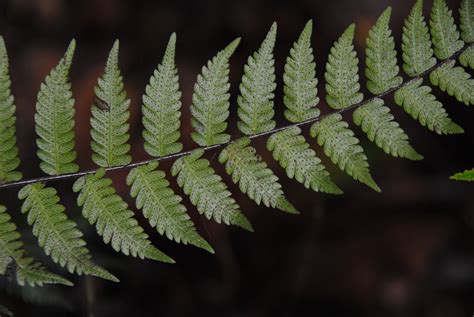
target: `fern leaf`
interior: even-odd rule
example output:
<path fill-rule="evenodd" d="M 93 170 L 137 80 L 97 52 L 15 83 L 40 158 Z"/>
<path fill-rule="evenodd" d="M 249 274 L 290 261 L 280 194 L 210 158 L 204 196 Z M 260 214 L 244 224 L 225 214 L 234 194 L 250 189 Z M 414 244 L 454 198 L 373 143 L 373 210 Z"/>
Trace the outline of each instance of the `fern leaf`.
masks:
<path fill-rule="evenodd" d="M 431 43 L 429 30 L 424 19 L 422 11 L 423 7 L 423 0 L 417 0 L 409 15 L 405 20 L 403 28 L 402 47 L 403 68 L 406 74 L 413 77 L 417 76 L 421 74 L 432 67 L 436 64 L 436 60 L 433 56 L 433 51 L 431 47 Z"/>
<path fill-rule="evenodd" d="M 68 80 L 68 76 L 75 48 L 75 41 L 72 40 L 64 56 L 57 65 L 46 78 L 39 91 L 36 106 L 36 111 L 35 118 L 38 150 L 37 154 L 41 161 L 40 166 L 41 170 L 47 174 L 52 175 L 57 175 L 77 172 L 79 167 L 74 161 L 76 157 L 76 153 L 74 149 L 74 99 L 72 98 L 71 85 Z"/>
<path fill-rule="evenodd" d="M 320 116 L 320 110 L 315 107 L 319 102 L 317 95 L 317 87 L 318 81 L 316 77 L 316 65 L 314 61 L 313 51 L 311 46 L 312 20 L 309 20 L 305 26 L 298 39 L 294 44 L 286 60 L 285 69 L 283 80 L 285 84 L 284 89 L 284 103 L 287 108 L 284 113 L 287 120 L 294 123 L 303 121 Z"/>
<path fill-rule="evenodd" d="M 450 96 L 455 96 L 458 101 L 468 105 L 474 105 L 474 81 L 469 74 L 461 67 L 454 67 L 456 61 L 451 60 L 430 73 L 430 79 L 432 84 L 439 87 L 443 91 L 447 92 Z"/>
<path fill-rule="evenodd" d="M 41 264 L 36 262 L 31 258 L 25 256 L 25 251 L 23 248 L 23 244 L 20 240 L 21 237 L 17 230 L 16 225 L 11 221 L 11 217 L 9 216 L 5 207 L 0 205 L 0 275 L 8 274 L 10 269 L 9 266 L 14 266 L 17 281 L 19 285 L 24 286 L 26 283 L 32 287 L 38 286 L 42 286 L 45 284 L 61 284 L 70 286 L 74 285 L 66 279 L 47 271 Z"/>
<path fill-rule="evenodd" d="M 422 85 L 424 79 L 417 79 L 417 80 L 410 82 L 395 92 L 394 99 L 397 105 L 402 106 L 407 113 L 411 115 L 414 119 L 419 121 L 421 125 L 438 134 L 457 134 L 462 133 L 465 131 L 450 119 L 443 106 L 431 92 L 431 88 L 427 86 Z"/>
<path fill-rule="evenodd" d="M 451 176 L 450 179 L 461 181 L 474 181 L 474 167 L 473 169 L 467 170 L 466 170 L 463 172 L 457 173 Z"/>
<path fill-rule="evenodd" d="M 165 262 L 174 263 L 174 261 L 162 252 L 155 248 L 148 239 L 148 235 L 144 231 L 144 230 L 133 217 L 134 213 L 129 209 L 127 204 L 116 192 L 111 179 L 105 177 L 105 169 L 100 169 L 94 174 L 79 178 L 73 185 L 74 192 L 79 192 L 77 203 L 82 209 L 83 216 L 88 220 L 91 225 L 96 225 L 96 230 L 103 239 L 106 244 L 110 244 L 115 251 L 143 259 L 146 258 Z"/>
<path fill-rule="evenodd" d="M 13 317 L 14 315 L 9 309 L 4 306 L 0 305 L 0 316 L 4 316 Z"/>
<path fill-rule="evenodd" d="M 474 2 L 471 0 L 462 0 L 459 11 L 461 24 L 460 23 L 461 36 L 462 40 L 467 43 L 471 43 L 474 42 Z"/>
<path fill-rule="evenodd" d="M 215 173 L 207 159 L 201 158 L 204 153 L 204 149 L 197 149 L 190 154 L 180 158 L 173 164 L 171 172 L 173 176 L 177 176 L 177 183 L 190 198 L 192 204 L 196 206 L 200 214 L 204 214 L 208 220 L 212 218 L 218 223 L 223 222 L 228 225 L 233 224 L 241 227 L 249 231 L 253 231 L 251 224 L 242 212 L 241 212 L 237 203 L 232 197 L 221 177 Z"/>
<path fill-rule="evenodd" d="M 277 30 L 277 24 L 274 22 L 257 52 L 254 52 L 253 56 L 249 56 L 247 63 L 244 68 L 244 74 L 241 81 L 240 87 L 240 94 L 237 99 L 238 107 L 238 115 L 240 119 L 237 124 L 240 131 L 247 135 L 251 135 L 271 130 L 275 127 L 276 123 L 273 119 L 274 113 L 274 92 L 276 88 L 275 77 L 275 71 L 273 51 L 275 43 Z"/>
<path fill-rule="evenodd" d="M 365 74 L 368 80 L 367 85 L 368 90 L 375 95 L 383 93 L 401 84 L 403 80 L 399 75 L 398 77 L 399 69 L 397 62 L 395 46 L 393 37 L 389 28 L 389 24 L 391 13 L 391 7 L 388 7 L 382 14 L 369 32 L 366 43 L 367 44 L 366 55 L 366 67 Z"/>
<path fill-rule="evenodd" d="M 388 154 L 392 155 L 395 157 L 407 158 L 413 160 L 421 160 L 423 157 L 415 151 L 409 143 L 407 134 L 400 128 L 398 123 L 394 120 L 394 116 L 390 113 L 390 108 L 384 105 L 384 101 L 379 98 L 375 98 L 370 102 L 360 107 L 353 112 L 353 119 L 355 124 L 361 127 L 363 131 L 367 134 L 370 141 L 375 142 L 377 146 L 384 150 Z"/>
<path fill-rule="evenodd" d="M 342 194 L 342 190 L 332 181 L 329 173 L 316 155 L 315 151 L 311 149 L 309 145 L 301 134 L 301 129 L 297 127 L 291 127 L 270 136 L 267 142 L 267 149 L 272 152 L 273 156 L 286 171 L 287 176 L 291 179 L 295 178 L 299 182 L 303 184 L 306 188 L 310 188 L 318 193 L 319 191 L 334 194 Z"/>
<path fill-rule="evenodd" d="M 334 109 L 342 109 L 362 101 L 364 95 L 358 91 L 360 88 L 358 70 L 358 59 L 352 43 L 355 29 L 355 24 L 351 24 L 344 32 L 331 49 L 326 66 L 326 71 L 325 75 L 327 95 L 326 100 L 329 106 Z"/>
<path fill-rule="evenodd" d="M 359 141 L 354 135 L 353 131 L 348 128 L 347 122 L 343 121 L 342 117 L 339 113 L 335 113 L 326 117 L 312 125 L 310 133 L 313 138 L 317 136 L 317 141 L 320 146 L 324 146 L 324 151 L 327 156 L 330 157 L 333 163 L 338 165 L 339 168 L 355 179 L 367 185 L 379 193 L 380 189 L 370 174 L 369 167 L 366 156 L 363 152 L 363 148 L 359 145 Z"/>
<path fill-rule="evenodd" d="M 431 13 L 430 25 L 431 27 L 431 32 L 434 48 L 434 53 L 438 59 L 443 60 L 448 58 L 463 47 L 464 43 L 459 38 L 459 32 L 454 22 L 454 18 L 452 16 L 452 12 L 446 4 L 445 0 L 434 0 Z"/>
<path fill-rule="evenodd" d="M 240 37 L 232 42 L 203 67 L 200 75 L 198 75 L 193 94 L 191 109 L 192 119 L 191 123 L 195 131 L 191 135 L 192 139 L 200 146 L 207 146 L 224 143 L 230 141 L 230 135 L 225 132 L 227 125 L 226 121 L 229 115 L 229 102 L 230 94 L 228 93 L 230 88 L 229 77 L 229 59 L 234 52 L 240 42 Z"/>
<path fill-rule="evenodd" d="M 238 183 L 241 191 L 246 194 L 259 205 L 263 202 L 265 206 L 279 209 L 289 213 L 299 213 L 293 205 L 286 199 L 279 183 L 278 178 L 261 158 L 257 156 L 255 148 L 249 146 L 250 142 L 250 138 L 244 137 L 228 145 L 219 155 L 219 162 L 225 165 L 226 172 L 231 176 L 234 183 Z"/>
<path fill-rule="evenodd" d="M 469 46 L 459 57 L 459 62 L 465 67 L 469 67 L 474 70 L 474 46 Z"/>
<path fill-rule="evenodd" d="M 19 192 L 18 197 L 24 201 L 22 207 L 22 212 L 28 214 L 28 224 L 33 226 L 33 233 L 38 239 L 38 244 L 44 249 L 46 254 L 52 258 L 55 263 L 67 268 L 69 272 L 80 275 L 84 273 L 113 281 L 118 282 L 117 278 L 107 271 L 93 263 L 85 242 L 82 238 L 82 234 L 77 228 L 76 223 L 68 219 L 64 211 L 66 209 L 59 202 L 56 190 L 41 183 L 24 186 Z"/>
<path fill-rule="evenodd" d="M 130 146 L 127 142 L 129 139 L 129 125 L 127 122 L 130 115 L 129 110 L 130 100 L 127 98 L 122 78 L 118 64 L 119 45 L 119 41 L 116 40 L 109 54 L 104 73 L 98 81 L 95 91 L 96 98 L 91 110 L 92 114 L 91 121 L 91 133 L 92 139 L 91 146 L 93 150 L 92 159 L 96 164 L 102 167 L 125 165 L 131 163 L 131 157 L 129 154 Z"/>
<path fill-rule="evenodd" d="M 11 95 L 10 88 L 11 83 L 9 75 L 9 64 L 7 52 L 3 37 L 0 36 L 0 183 L 15 181 L 21 180 L 22 176 L 21 172 L 16 171 L 20 164 L 20 160 L 18 156 L 18 148 L 16 143 L 15 112 L 14 97 Z"/>
<path fill-rule="evenodd" d="M 180 134 L 179 130 L 180 126 L 181 108 L 181 93 L 179 89 L 178 75 L 175 60 L 176 33 L 173 33 L 170 38 L 163 58 L 161 63 L 154 72 L 146 89 L 146 93 L 143 97 L 143 104 L 142 109 L 143 117 L 142 121 L 144 126 L 143 135 L 145 141 L 144 146 L 146 152 L 151 156 L 158 157 L 180 152 L 183 148 L 183 144 L 179 142 Z"/>
<path fill-rule="evenodd" d="M 158 162 L 152 162 L 145 165 L 137 167 L 131 170 L 127 177 L 127 183 L 131 188 L 131 196 L 136 199 L 137 208 L 142 209 L 144 215 L 148 220 L 151 226 L 156 228 L 161 235 L 165 235 L 171 240 L 185 244 L 191 244 L 213 253 L 215 252 L 212 248 L 197 232 L 192 221 L 186 212 L 186 207 L 181 203 L 182 198 L 174 193 L 165 177 L 164 171 L 157 170 Z"/>

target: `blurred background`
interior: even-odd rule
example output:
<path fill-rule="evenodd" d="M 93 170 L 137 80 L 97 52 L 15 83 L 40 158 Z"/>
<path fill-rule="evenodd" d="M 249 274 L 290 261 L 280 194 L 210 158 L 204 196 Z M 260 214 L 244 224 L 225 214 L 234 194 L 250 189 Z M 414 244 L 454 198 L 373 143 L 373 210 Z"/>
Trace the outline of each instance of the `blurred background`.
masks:
<path fill-rule="evenodd" d="M 340 197 L 312 192 L 287 177 L 265 148 L 265 139 L 253 141 L 260 154 L 279 176 L 287 197 L 301 210 L 301 215 L 293 216 L 255 205 L 233 185 L 216 161 L 215 151 L 206 154 L 230 188 L 256 229 L 253 234 L 207 221 L 184 199 L 199 232 L 215 247 L 216 255 L 168 241 L 151 228 L 138 211 L 137 216 L 155 245 L 178 261 L 173 265 L 139 260 L 114 253 L 82 218 L 71 189 L 72 180 L 51 183 L 61 194 L 69 216 L 80 224 L 95 260 L 120 278 L 121 283 L 116 284 L 90 277 L 77 277 L 56 266 L 37 245 L 16 198 L 17 189 L 1 190 L 0 203 L 6 205 L 20 229 L 28 252 L 54 272 L 64 275 L 75 283 L 74 287 L 21 288 L 0 277 L 0 303 L 19 316 L 372 316 L 471 316 L 474 312 L 474 188 L 472 184 L 455 182 L 447 178 L 454 173 L 473 166 L 474 111 L 434 88 L 434 93 L 444 104 L 452 118 L 466 130 L 463 136 L 438 136 L 419 125 L 394 104 L 391 96 L 385 99 L 417 151 L 426 157 L 419 162 L 392 158 L 368 141 L 360 130 L 353 126 L 368 156 L 373 176 L 384 191 L 380 194 L 353 180 L 328 161 L 314 140 L 309 139 L 337 183 L 346 193 Z M 186 149 L 192 149 L 189 106 L 195 79 L 204 63 L 234 38 L 241 36 L 242 42 L 231 60 L 231 134 L 236 137 L 236 100 L 239 80 L 248 55 L 258 48 L 273 21 L 278 21 L 277 44 L 275 50 L 277 78 L 276 107 L 278 125 L 283 126 L 282 76 L 285 59 L 307 20 L 314 19 L 313 45 L 316 57 L 322 113 L 329 112 L 324 97 L 322 74 L 330 46 L 351 22 L 357 23 L 355 43 L 363 72 L 365 40 L 369 29 L 388 4 L 393 7 L 391 24 L 396 42 L 400 46 L 402 23 L 415 1 L 376 0 L 212 1 L 124 1 L 0 0 L 0 33 L 4 36 L 9 53 L 13 92 L 16 98 L 18 135 L 24 178 L 42 177 L 35 154 L 34 110 L 36 97 L 41 82 L 62 55 L 72 37 L 78 41 L 71 77 L 76 105 L 76 138 L 79 162 L 83 170 L 94 168 L 91 158 L 89 118 L 94 86 L 104 67 L 107 54 L 116 38 L 121 39 L 120 64 L 131 106 L 132 155 L 135 161 L 146 159 L 141 135 L 140 102 L 146 83 L 161 58 L 170 34 L 177 31 L 177 61 L 183 98 L 182 140 Z M 136 210 L 124 181 L 127 171 L 109 173 L 121 195 Z M 458 22 L 459 0 L 448 1 Z M 171 161 L 160 164 L 168 172 Z M 176 192 L 182 192 L 168 174 Z M 426 17 L 432 1 L 425 2 Z"/>

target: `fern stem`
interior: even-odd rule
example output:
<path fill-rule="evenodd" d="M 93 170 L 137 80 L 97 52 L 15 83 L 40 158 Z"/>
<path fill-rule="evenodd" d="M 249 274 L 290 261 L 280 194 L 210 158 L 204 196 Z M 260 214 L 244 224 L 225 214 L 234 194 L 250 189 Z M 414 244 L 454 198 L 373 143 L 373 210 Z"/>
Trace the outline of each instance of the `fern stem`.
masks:
<path fill-rule="evenodd" d="M 329 116 L 337 113 L 341 114 L 361 107 L 373 101 L 378 98 L 382 98 L 407 85 L 414 82 L 427 75 L 433 71 L 450 62 L 457 59 L 460 54 L 469 49 L 474 49 L 474 43 L 466 45 L 462 48 L 454 53 L 448 58 L 434 65 L 417 76 L 394 87 L 384 92 L 367 99 L 363 100 L 348 107 L 331 112 L 325 115 L 308 119 L 307 120 L 283 126 L 249 136 L 250 139 L 258 138 L 291 128 L 303 126 L 317 122 Z M 15 187 L 22 186 L 39 182 L 48 182 L 76 178 L 97 172 L 97 169 L 59 175 L 48 176 L 17 181 L 0 184 L 0 190 Z M 178 158 L 192 153 L 195 149 L 190 150 L 164 156 L 141 161 L 128 164 L 115 166 L 106 168 L 107 171 L 112 171 L 125 169 L 129 169 L 147 164 L 154 161 L 160 161 Z M 225 143 L 202 147 L 204 151 L 212 150 L 226 146 L 242 136 L 238 136 Z"/>

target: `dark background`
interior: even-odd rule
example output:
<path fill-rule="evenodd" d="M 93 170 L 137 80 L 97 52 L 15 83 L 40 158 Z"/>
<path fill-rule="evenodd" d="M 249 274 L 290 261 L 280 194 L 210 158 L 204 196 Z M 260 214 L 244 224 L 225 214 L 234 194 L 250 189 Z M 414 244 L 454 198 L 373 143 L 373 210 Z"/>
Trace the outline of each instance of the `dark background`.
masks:
<path fill-rule="evenodd" d="M 211 152 L 207 154 L 230 187 L 256 229 L 254 234 L 204 220 L 185 199 L 199 232 L 215 247 L 216 256 L 192 247 L 175 244 L 158 235 L 137 212 L 138 218 L 156 245 L 178 262 L 174 265 L 139 260 L 114 253 L 81 217 L 69 181 L 50 183 L 60 191 L 69 216 L 79 222 L 95 260 L 120 278 L 122 283 L 116 284 L 95 278 L 72 276 L 51 262 L 37 246 L 16 199 L 17 189 L 1 190 L 0 203 L 6 205 L 21 230 L 27 250 L 50 269 L 71 279 L 76 285 L 71 287 L 20 288 L 1 278 L 0 303 L 19 316 L 415 316 L 471 316 L 474 312 L 474 186 L 468 183 L 458 183 L 448 179 L 450 175 L 473 165 L 472 153 L 474 130 L 472 109 L 433 89 L 452 117 L 467 132 L 457 136 L 439 136 L 422 127 L 393 103 L 391 96 L 385 100 L 411 138 L 411 143 L 425 158 L 421 163 L 392 158 L 368 141 L 359 128 L 354 128 L 369 158 L 372 174 L 384 192 L 379 194 L 354 181 L 325 159 L 326 166 L 345 193 L 342 197 L 316 193 L 288 178 L 265 149 L 264 140 L 253 142 L 259 152 L 280 177 L 287 196 L 303 213 L 293 216 L 256 205 L 234 187 Z M 135 161 L 147 158 L 141 145 L 140 100 L 150 75 L 162 57 L 169 35 L 177 31 L 177 62 L 183 94 L 183 141 L 186 149 L 192 149 L 189 107 L 194 81 L 202 65 L 235 37 L 241 36 L 243 41 L 231 60 L 232 99 L 230 133 L 238 135 L 235 124 L 237 87 L 247 56 L 257 49 L 274 19 L 279 23 L 275 53 L 278 84 L 276 102 L 278 124 L 284 126 L 281 76 L 288 51 L 308 19 L 314 19 L 313 44 L 316 56 L 320 95 L 324 98 L 322 74 L 330 46 L 351 22 L 357 22 L 355 45 L 363 67 L 365 39 L 369 29 L 386 6 L 393 5 L 392 23 L 396 44 L 400 45 L 402 23 L 414 2 L 389 0 L 337 1 L 150 1 L 89 0 L 75 1 L 47 0 L 0 0 L 0 32 L 6 41 L 11 63 L 12 90 L 16 98 L 18 135 L 24 176 L 28 178 L 42 176 L 35 153 L 34 112 L 35 101 L 41 80 L 58 61 L 73 36 L 78 42 L 71 77 L 77 112 L 76 121 L 78 160 L 82 169 L 94 168 L 90 156 L 89 115 L 94 86 L 103 69 L 108 52 L 115 38 L 121 41 L 120 63 L 131 104 L 132 155 Z M 135 208 L 124 181 L 127 171 L 110 173 L 121 195 Z M 325 114 L 329 109 L 322 98 L 320 107 Z M 457 8 L 460 1 L 448 1 L 451 8 Z M 429 14 L 430 1 L 425 2 L 425 15 Z M 311 140 L 320 157 L 325 155 Z M 168 172 L 170 162 L 160 165 Z"/>

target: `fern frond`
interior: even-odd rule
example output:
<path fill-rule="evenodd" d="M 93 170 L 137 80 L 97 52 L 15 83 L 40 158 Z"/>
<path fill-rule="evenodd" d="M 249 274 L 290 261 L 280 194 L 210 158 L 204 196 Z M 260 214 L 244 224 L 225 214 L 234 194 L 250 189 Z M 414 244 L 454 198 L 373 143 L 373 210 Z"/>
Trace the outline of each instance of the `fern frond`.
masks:
<path fill-rule="evenodd" d="M 291 179 L 295 178 L 299 182 L 303 184 L 306 188 L 310 188 L 318 193 L 319 191 L 334 194 L 342 194 L 342 190 L 332 181 L 329 173 L 316 155 L 316 151 L 312 150 L 301 133 L 301 129 L 297 127 L 292 127 L 271 135 L 267 141 L 267 149 L 271 151 L 273 156 L 286 171 L 287 176 Z"/>
<path fill-rule="evenodd" d="M 45 284 L 61 284 L 70 286 L 74 285 L 71 282 L 64 278 L 49 272 L 39 263 L 35 262 L 32 258 L 26 256 L 23 248 L 23 244 L 20 240 L 21 236 L 17 229 L 16 225 L 11 220 L 11 218 L 4 206 L 0 205 L 0 275 L 15 273 L 17 281 L 20 286 L 27 284 L 33 287 L 38 286 L 42 286 Z M 14 272 L 7 272 L 13 268 Z"/>
<path fill-rule="evenodd" d="M 16 121 L 15 112 L 14 98 L 11 93 L 10 88 L 11 83 L 9 73 L 9 64 L 7 52 L 4 40 L 2 36 L 0 36 L 0 183 L 19 181 L 22 177 L 22 173 L 16 170 L 20 164 L 19 153 L 16 141 L 16 130 L 15 125 Z"/>
<path fill-rule="evenodd" d="M 127 97 L 118 63 L 119 45 L 119 41 L 116 40 L 109 54 L 104 72 L 101 78 L 99 78 L 95 91 L 96 98 L 91 110 L 92 116 L 90 120 L 92 129 L 91 134 L 92 138 L 91 145 L 93 152 L 92 159 L 98 166 L 105 167 L 124 165 L 131 163 L 131 157 L 129 154 L 130 146 L 127 142 L 129 139 L 129 125 L 127 122 L 130 116 L 129 109 L 130 101 Z"/>
<path fill-rule="evenodd" d="M 469 46 L 459 57 L 459 62 L 465 67 L 469 67 L 474 70 L 474 46 Z"/>
<path fill-rule="evenodd" d="M 467 105 L 474 105 L 474 81 L 469 73 L 468 73 L 461 67 L 454 67 L 456 61 L 451 60 L 430 73 L 430 80 L 432 84 L 438 86 L 441 90 L 447 92 L 450 96 L 455 96 L 457 100 Z"/>
<path fill-rule="evenodd" d="M 85 242 L 82 238 L 83 234 L 77 229 L 76 223 L 68 219 L 65 213 L 65 208 L 59 202 L 59 198 L 56 190 L 41 183 L 24 186 L 20 191 L 18 195 L 19 199 L 24 200 L 22 207 L 22 213 L 27 213 L 28 224 L 33 226 L 33 233 L 38 239 L 38 243 L 44 250 L 46 254 L 52 258 L 55 263 L 67 268 L 70 273 L 77 273 L 78 275 L 87 274 L 117 282 L 117 278 L 107 271 L 93 263 Z"/>
<path fill-rule="evenodd" d="M 79 167 L 74 161 L 76 157 L 76 153 L 74 149 L 74 99 L 72 98 L 71 85 L 68 80 L 68 76 L 75 48 L 75 40 L 72 40 L 64 56 L 57 65 L 50 73 L 42 84 L 37 98 L 35 118 L 38 150 L 37 154 L 41 161 L 40 166 L 41 170 L 47 174 L 52 175 L 57 175 L 77 172 Z"/>
<path fill-rule="evenodd" d="M 313 50 L 311 46 L 312 20 L 309 20 L 305 26 L 298 39 L 293 45 L 287 58 L 284 70 L 283 80 L 285 84 L 284 89 L 284 103 L 286 107 L 284 114 L 287 120 L 294 123 L 303 121 L 320 116 L 320 111 L 316 106 L 319 102 L 317 85 L 318 81 L 316 77 L 316 65 L 314 61 Z"/>
<path fill-rule="evenodd" d="M 226 121 L 229 115 L 229 102 L 230 94 L 228 93 L 230 88 L 229 77 L 229 59 L 234 52 L 240 42 L 240 38 L 237 38 L 215 56 L 212 60 L 208 61 L 207 66 L 203 66 L 201 73 L 197 78 L 194 88 L 191 109 L 192 118 L 191 122 L 195 131 L 191 134 L 192 139 L 200 146 L 207 146 L 224 143 L 230 141 L 230 135 L 225 132 L 227 125 Z"/>
<path fill-rule="evenodd" d="M 461 181 L 474 181 L 474 167 L 473 169 L 467 170 L 466 170 L 463 172 L 457 173 L 451 176 L 450 179 Z"/>
<path fill-rule="evenodd" d="M 96 225 L 96 231 L 103 239 L 106 244 L 110 244 L 115 251 L 143 259 L 146 258 L 165 262 L 174 263 L 174 261 L 162 252 L 155 248 L 148 239 L 148 235 L 144 231 L 144 230 L 133 217 L 134 213 L 129 209 L 127 204 L 116 192 L 111 179 L 105 177 L 105 169 L 99 169 L 96 173 L 79 178 L 73 185 L 73 191 L 79 193 L 77 201 L 78 205 L 82 208 L 82 215 L 88 220 L 91 225 Z"/>
<path fill-rule="evenodd" d="M 445 0 L 434 0 L 433 6 L 432 6 L 430 23 L 432 40 L 434 47 L 434 53 L 438 59 L 443 60 L 448 58 L 463 47 L 464 43 L 459 38 L 459 32 L 454 22 L 454 18 L 452 16 L 452 12 L 446 4 Z"/>
<path fill-rule="evenodd" d="M 200 213 L 205 215 L 208 220 L 212 218 L 218 223 L 223 222 L 228 225 L 233 224 L 241 227 L 249 231 L 253 231 L 251 224 L 241 211 L 237 203 L 232 197 L 221 177 L 217 175 L 207 159 L 201 158 L 204 153 L 204 149 L 197 149 L 190 154 L 182 157 L 175 161 L 172 167 L 171 172 L 173 176 L 177 176 L 177 183 L 190 198 L 193 205 L 195 205 Z"/>
<path fill-rule="evenodd" d="M 354 135 L 353 131 L 348 128 L 347 122 L 343 121 L 342 117 L 339 113 L 335 113 L 326 117 L 312 125 L 310 133 L 313 138 L 317 136 L 317 141 L 320 146 L 324 146 L 324 151 L 327 156 L 330 157 L 333 163 L 338 165 L 339 168 L 355 179 L 367 185 L 379 193 L 381 190 L 370 174 L 369 167 L 366 156 L 363 152 L 363 148 L 359 145 L 359 141 Z"/>
<path fill-rule="evenodd" d="M 465 131 L 450 119 L 443 106 L 431 92 L 431 87 L 422 85 L 424 79 L 418 79 L 409 83 L 395 92 L 394 99 L 396 104 L 403 107 L 406 112 L 411 115 L 414 119 L 419 121 L 421 125 L 438 134 L 457 134 L 462 133 Z"/>
<path fill-rule="evenodd" d="M 405 20 L 403 28 L 402 47 L 403 68 L 406 74 L 413 77 L 417 76 L 421 74 L 432 67 L 436 64 L 436 60 L 433 56 L 433 50 L 431 47 L 430 33 L 423 16 L 423 0 L 417 0 L 409 15 Z"/>
<path fill-rule="evenodd" d="M 231 176 L 234 183 L 238 183 L 241 191 L 246 194 L 259 205 L 263 202 L 265 206 L 279 209 L 286 212 L 295 214 L 299 213 L 296 209 L 285 197 L 281 185 L 278 181 L 278 177 L 274 174 L 272 170 L 268 168 L 266 163 L 256 154 L 256 150 L 250 145 L 250 138 L 244 137 L 228 145 L 219 155 L 219 162 L 225 165 L 226 172 Z"/>
<path fill-rule="evenodd" d="M 355 24 L 351 24 L 334 44 L 330 52 L 326 66 L 326 71 L 325 75 L 327 92 L 326 101 L 330 107 L 337 110 L 345 108 L 357 103 L 361 102 L 363 98 L 363 94 L 359 92 L 360 88 L 358 70 L 358 59 L 352 42 L 355 30 Z"/>
<path fill-rule="evenodd" d="M 173 33 L 170 38 L 164 55 L 161 63 L 154 72 L 146 88 L 146 93 L 143 97 L 143 104 L 142 109 L 143 117 L 142 121 L 144 126 L 143 134 L 145 151 L 150 155 L 155 157 L 159 157 L 179 152 L 183 149 L 183 145 L 179 142 L 180 134 L 181 100 L 181 93 L 179 89 L 179 79 L 175 62 L 176 33 Z"/>
<path fill-rule="evenodd" d="M 369 32 L 366 42 L 367 47 L 366 52 L 366 67 L 365 74 L 368 80 L 367 85 L 368 90 L 375 95 L 383 93 L 401 84 L 403 80 L 398 74 L 399 72 L 399 68 L 397 64 L 395 45 L 393 37 L 389 28 L 389 24 L 391 13 L 391 7 L 388 7 L 382 14 Z"/>
<path fill-rule="evenodd" d="M 460 23 L 461 37 L 464 42 L 469 43 L 474 42 L 474 2 L 471 0 L 462 0 L 459 11 L 460 17 Z"/>
<path fill-rule="evenodd" d="M 157 170 L 158 162 L 151 162 L 145 165 L 137 167 L 131 170 L 127 177 L 127 183 L 131 188 L 131 196 L 136 199 L 136 204 L 138 209 L 142 209 L 144 215 L 148 220 L 151 226 L 157 229 L 160 234 L 165 236 L 171 240 L 185 244 L 191 244 L 206 250 L 211 253 L 215 253 L 212 248 L 197 232 L 192 221 L 186 212 L 186 207 L 181 203 L 182 198 L 174 193 L 165 177 L 165 173 L 161 170 Z"/>
<path fill-rule="evenodd" d="M 375 98 L 370 102 L 360 107 L 353 112 L 353 119 L 355 124 L 361 127 L 361 128 L 368 136 L 369 140 L 373 142 L 387 153 L 395 157 L 407 158 L 413 160 L 420 160 L 424 158 L 415 151 L 409 143 L 407 134 L 400 128 L 398 123 L 394 121 L 394 117 L 387 106 L 384 106 L 384 101 L 379 98 Z"/>
<path fill-rule="evenodd" d="M 237 99 L 238 107 L 238 115 L 240 119 L 237 124 L 240 131 L 246 135 L 251 135 L 271 130 L 275 127 L 276 123 L 273 119 L 274 115 L 274 92 L 276 88 L 274 59 L 273 54 L 277 31 L 277 24 L 274 22 L 259 49 L 251 56 L 249 56 L 247 63 L 244 67 L 244 73 L 241 80 L 240 87 L 240 94 Z"/>

